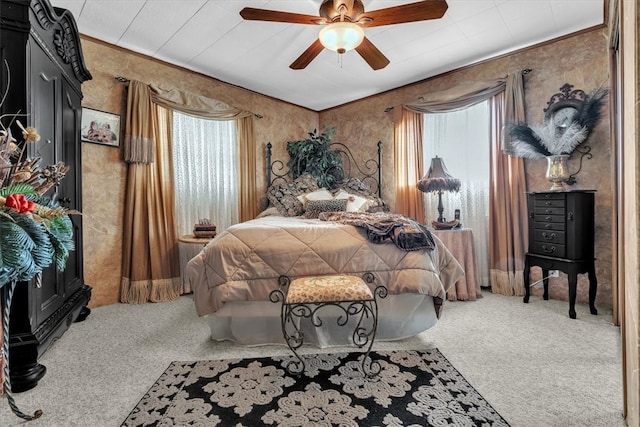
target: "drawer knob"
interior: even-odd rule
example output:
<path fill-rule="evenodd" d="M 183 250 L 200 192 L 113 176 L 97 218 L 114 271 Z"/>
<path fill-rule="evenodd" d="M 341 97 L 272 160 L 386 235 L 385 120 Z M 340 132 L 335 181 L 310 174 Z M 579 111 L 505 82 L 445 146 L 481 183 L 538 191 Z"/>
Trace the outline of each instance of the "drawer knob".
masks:
<path fill-rule="evenodd" d="M 572 221 L 574 218 L 574 214 L 573 212 L 569 212 L 567 215 L 567 219 L 570 221 Z"/>
<path fill-rule="evenodd" d="M 547 223 L 546 225 L 545 223 L 545 228 L 548 229 L 552 228 L 552 224 L 551 223 Z"/>
<path fill-rule="evenodd" d="M 547 214 L 551 214 L 553 211 L 550 209 L 546 209 L 548 210 L 545 210 L 546 215 Z"/>
<path fill-rule="evenodd" d="M 557 247 L 553 246 L 542 245 L 541 249 L 542 247 L 543 252 L 551 254 L 555 252 L 556 248 Z"/>
<path fill-rule="evenodd" d="M 549 221 L 553 218 L 551 216 L 547 216 L 546 215 L 545 220 Z"/>
<path fill-rule="evenodd" d="M 547 206 L 550 206 L 552 204 L 551 201 L 549 201 L 545 202 L 546 207 Z"/>
<path fill-rule="evenodd" d="M 542 235 L 542 237 L 548 240 L 552 240 L 556 237 L 556 233 L 551 233 L 549 234 L 545 232 L 543 232 Z"/>

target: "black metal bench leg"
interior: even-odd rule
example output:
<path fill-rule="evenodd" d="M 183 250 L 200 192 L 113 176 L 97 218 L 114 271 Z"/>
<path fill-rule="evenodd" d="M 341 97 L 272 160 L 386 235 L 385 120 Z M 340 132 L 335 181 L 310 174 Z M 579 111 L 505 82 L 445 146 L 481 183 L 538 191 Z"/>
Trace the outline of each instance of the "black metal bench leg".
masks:
<path fill-rule="evenodd" d="M 370 334 L 370 338 L 367 349 L 363 356 L 362 363 L 362 370 L 364 375 L 370 378 L 378 375 L 381 369 L 380 363 L 374 360 L 369 356 L 374 342 L 377 331 L 378 319 L 378 306 L 377 297 L 384 298 L 387 296 L 388 292 L 387 288 L 383 286 L 378 286 L 373 293 L 373 300 L 369 301 L 366 305 L 369 311 L 371 312 L 373 321 L 372 330 Z M 368 369 L 367 366 L 367 361 L 368 363 Z"/>
<path fill-rule="evenodd" d="M 294 318 L 293 309 L 288 304 L 283 304 L 281 316 L 283 336 L 289 348 L 297 359 L 288 362 L 285 366 L 285 368 L 290 375 L 298 376 L 304 373 L 306 367 L 303 357 L 295 350 L 302 346 L 304 338 L 303 333 Z M 291 325 L 293 331 L 290 335 L 287 329 L 287 324 Z"/>
<path fill-rule="evenodd" d="M 371 312 L 373 322 L 372 329 L 368 336 L 368 345 L 366 350 L 362 357 L 362 361 L 361 365 L 363 374 L 367 377 L 374 377 L 380 372 L 381 368 L 379 363 L 371 358 L 370 353 L 375 339 L 375 335 L 377 331 L 377 320 L 378 322 L 377 304 L 374 298 L 374 300 L 363 304 L 367 307 L 363 311 L 362 317 L 367 310 Z"/>

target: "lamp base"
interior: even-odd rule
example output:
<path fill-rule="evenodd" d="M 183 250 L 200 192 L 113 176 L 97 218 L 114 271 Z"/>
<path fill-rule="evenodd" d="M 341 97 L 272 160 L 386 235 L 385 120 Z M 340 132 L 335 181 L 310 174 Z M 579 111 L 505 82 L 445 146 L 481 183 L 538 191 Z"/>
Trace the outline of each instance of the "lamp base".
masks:
<path fill-rule="evenodd" d="M 444 223 L 447 221 L 446 220 L 443 216 L 443 212 L 444 210 L 442 202 L 442 190 L 441 190 L 439 191 L 438 192 L 438 211 L 439 215 L 437 219 L 438 224 L 439 223 Z"/>

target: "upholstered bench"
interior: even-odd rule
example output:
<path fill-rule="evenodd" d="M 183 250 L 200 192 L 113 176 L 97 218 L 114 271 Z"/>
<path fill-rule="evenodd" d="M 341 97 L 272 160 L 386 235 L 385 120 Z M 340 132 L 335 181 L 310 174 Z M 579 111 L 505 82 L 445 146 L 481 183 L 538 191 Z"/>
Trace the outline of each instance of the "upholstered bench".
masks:
<path fill-rule="evenodd" d="M 304 373 L 305 367 L 304 359 L 296 351 L 303 343 L 304 338 L 300 323 L 301 318 L 308 318 L 314 327 L 321 327 L 323 323 L 317 312 L 328 306 L 337 307 L 339 314 L 336 321 L 339 326 L 345 326 L 351 316 L 356 316 L 357 322 L 352 335 L 353 344 L 360 348 L 368 344 L 361 363 L 363 374 L 369 377 L 377 375 L 380 370 L 379 364 L 371 359 L 369 354 L 375 339 L 378 317 L 378 308 L 377 297 L 385 298 L 388 292 L 385 286 L 377 286 L 373 292 L 369 285 L 375 281 L 373 273 L 365 273 L 362 278 L 351 275 L 331 275 L 304 277 L 292 279 L 287 276 L 279 276 L 279 289 L 271 291 L 270 298 L 273 303 L 281 303 L 281 321 L 283 336 L 287 344 L 297 359 L 289 362 L 285 367 L 290 374 L 297 375 Z"/>

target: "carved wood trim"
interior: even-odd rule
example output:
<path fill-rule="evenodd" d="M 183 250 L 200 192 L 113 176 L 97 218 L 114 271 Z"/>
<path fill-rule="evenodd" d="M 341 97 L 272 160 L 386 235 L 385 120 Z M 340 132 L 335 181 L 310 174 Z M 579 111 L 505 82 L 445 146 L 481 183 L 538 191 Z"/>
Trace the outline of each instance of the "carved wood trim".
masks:
<path fill-rule="evenodd" d="M 36 20 L 42 29 L 46 31 L 47 36 L 51 35 L 51 39 L 45 43 L 41 36 L 37 35 L 37 32 L 32 29 L 31 33 L 52 59 L 70 65 L 76 78 L 81 82 L 92 79 L 92 75 L 86 67 L 83 57 L 82 52 L 81 42 L 74 17 L 68 10 L 58 8 L 54 9 L 47 0 L 38 0 L 31 3 L 30 8 Z M 54 55 L 49 47 L 54 48 L 57 55 Z"/>

